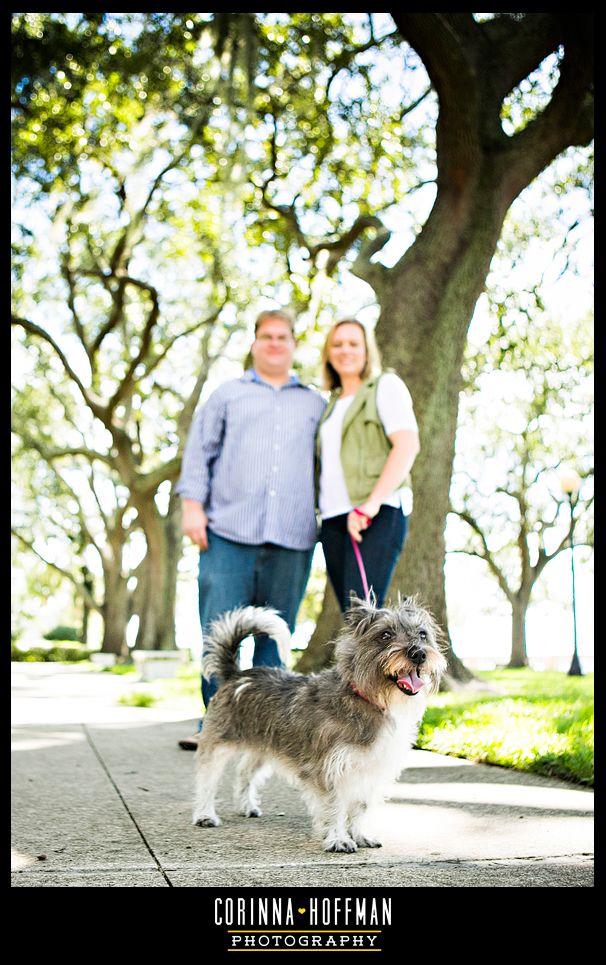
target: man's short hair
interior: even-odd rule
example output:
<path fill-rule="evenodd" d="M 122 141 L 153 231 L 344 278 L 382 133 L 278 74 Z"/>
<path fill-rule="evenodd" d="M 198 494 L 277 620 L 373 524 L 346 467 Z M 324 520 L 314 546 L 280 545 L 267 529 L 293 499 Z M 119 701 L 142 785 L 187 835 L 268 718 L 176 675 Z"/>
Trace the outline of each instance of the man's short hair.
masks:
<path fill-rule="evenodd" d="M 287 311 L 280 309 L 270 309 L 260 312 L 255 321 L 254 331 L 256 337 L 258 329 L 263 322 L 270 318 L 277 318 L 282 320 L 288 324 L 293 338 L 295 337 L 294 324 L 294 319 Z"/>

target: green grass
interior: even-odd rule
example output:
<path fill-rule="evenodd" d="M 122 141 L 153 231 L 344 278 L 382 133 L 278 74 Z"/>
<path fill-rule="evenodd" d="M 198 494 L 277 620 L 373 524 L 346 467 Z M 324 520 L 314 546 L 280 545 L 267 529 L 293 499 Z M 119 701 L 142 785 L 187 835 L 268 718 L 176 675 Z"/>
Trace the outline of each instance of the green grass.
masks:
<path fill-rule="evenodd" d="M 119 699 L 119 703 L 140 707 L 149 706 L 164 708 L 177 709 L 182 712 L 184 718 L 194 718 L 199 717 L 202 711 L 202 701 L 200 689 L 200 670 L 195 665 L 191 664 L 180 667 L 175 678 L 163 678 L 142 682 L 145 687 L 145 691 L 136 691 Z M 136 668 L 126 665 L 106 669 L 102 672 L 110 672 L 119 674 L 136 673 Z"/>
<path fill-rule="evenodd" d="M 152 693 L 145 691 L 135 691 L 130 694 L 120 697 L 117 702 L 122 705 L 140 707 L 151 707 L 157 705 L 157 699 Z"/>
<path fill-rule="evenodd" d="M 503 670 L 477 673 L 488 689 L 467 689 L 435 695 L 431 699 L 420 730 L 417 746 L 444 754 L 565 779 L 585 786 L 593 786 L 594 774 L 593 749 L 593 674 L 580 677 L 571 677 L 563 673 L 541 673 L 530 670 Z M 151 703 L 137 705 L 179 708 L 185 717 L 197 718 L 201 713 L 200 674 L 198 665 L 190 664 L 180 668 L 176 677 L 145 682 L 146 694 Z M 128 672 L 129 668 L 113 667 L 110 672 Z"/>
<path fill-rule="evenodd" d="M 502 670 L 476 674 L 490 689 L 453 691 L 432 697 L 420 730 L 417 746 L 440 753 L 560 778 L 591 786 L 594 780 L 593 735 L 594 729 L 593 702 L 593 674 L 582 677 L 571 677 L 563 673 L 540 673 L 529 670 Z"/>

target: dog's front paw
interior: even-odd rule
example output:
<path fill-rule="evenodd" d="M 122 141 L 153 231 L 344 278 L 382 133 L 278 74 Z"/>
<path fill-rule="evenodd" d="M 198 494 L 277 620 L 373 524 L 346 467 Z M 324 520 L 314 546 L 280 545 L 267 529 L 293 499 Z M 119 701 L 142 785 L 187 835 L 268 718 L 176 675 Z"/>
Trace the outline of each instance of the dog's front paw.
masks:
<path fill-rule="evenodd" d="M 214 816 L 203 816 L 199 817 L 195 817 L 193 822 L 194 826 L 199 827 L 216 827 L 220 826 L 222 822 L 218 817 Z"/>
<path fill-rule="evenodd" d="M 251 807 L 243 810 L 242 812 L 243 816 L 250 818 L 256 818 L 262 816 L 262 809 L 255 807 Z"/>
<path fill-rule="evenodd" d="M 379 841 L 362 835 L 355 838 L 356 843 L 359 848 L 378 848 L 382 847 L 382 843 Z"/>
<path fill-rule="evenodd" d="M 347 853 L 352 853 L 357 851 L 357 845 L 353 838 L 349 838 L 325 840 L 324 850 L 328 852 Z"/>

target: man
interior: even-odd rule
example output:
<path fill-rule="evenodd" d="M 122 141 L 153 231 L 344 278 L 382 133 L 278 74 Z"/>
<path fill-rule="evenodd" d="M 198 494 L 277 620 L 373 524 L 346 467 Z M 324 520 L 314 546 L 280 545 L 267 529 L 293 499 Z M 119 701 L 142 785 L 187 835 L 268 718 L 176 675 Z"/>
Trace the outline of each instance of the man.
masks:
<path fill-rule="evenodd" d="M 314 489 L 314 437 L 325 403 L 319 395 L 289 374 L 295 350 L 293 322 L 287 313 L 277 309 L 263 312 L 257 317 L 251 355 L 253 364 L 242 377 L 219 386 L 195 415 L 185 449 L 181 476 L 176 491 L 182 497 L 183 531 L 200 549 L 199 576 L 199 611 L 203 637 L 210 623 L 224 612 L 243 605 L 270 605 L 281 613 L 292 632 L 309 573 L 317 532 Z M 255 637 L 253 665 L 281 666 L 276 642 L 265 636 Z M 202 675 L 202 697 L 206 708 L 218 685 Z M 182 749 L 196 749 L 198 737 L 178 741 Z"/>

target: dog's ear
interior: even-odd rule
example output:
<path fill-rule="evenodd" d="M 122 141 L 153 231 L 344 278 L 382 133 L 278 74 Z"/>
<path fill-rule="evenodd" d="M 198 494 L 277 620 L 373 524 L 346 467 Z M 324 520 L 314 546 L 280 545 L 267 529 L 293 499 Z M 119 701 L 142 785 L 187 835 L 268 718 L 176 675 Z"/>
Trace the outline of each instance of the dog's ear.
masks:
<path fill-rule="evenodd" d="M 376 596 L 371 589 L 368 600 L 364 600 L 358 597 L 353 590 L 350 594 L 350 605 L 344 616 L 347 625 L 353 629 L 357 629 L 363 633 L 372 622 L 377 612 L 376 603 Z"/>
<path fill-rule="evenodd" d="M 370 606 L 375 609 L 377 608 L 377 598 L 374 589 L 371 587 L 368 592 L 368 597 L 363 599 L 359 597 L 354 590 L 350 590 L 350 608 L 357 605 Z"/>

